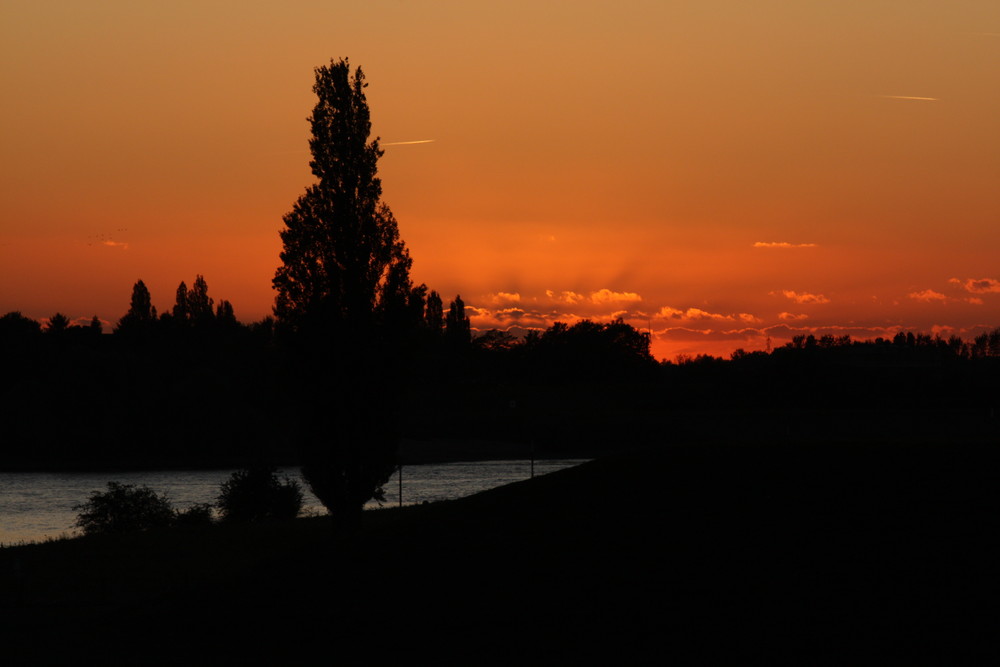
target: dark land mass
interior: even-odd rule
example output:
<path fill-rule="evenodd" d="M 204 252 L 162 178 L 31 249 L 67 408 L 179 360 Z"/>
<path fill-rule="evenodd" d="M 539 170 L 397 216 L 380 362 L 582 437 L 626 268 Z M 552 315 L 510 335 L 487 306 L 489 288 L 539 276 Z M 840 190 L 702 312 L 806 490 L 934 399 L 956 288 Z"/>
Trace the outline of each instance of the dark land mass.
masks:
<path fill-rule="evenodd" d="M 995 354 L 967 357 L 935 344 L 859 343 L 745 354 L 726 361 L 708 358 L 681 364 L 659 364 L 640 354 L 630 366 L 613 357 L 602 365 L 600 352 L 619 353 L 619 347 L 576 350 L 564 356 L 542 346 L 426 353 L 407 376 L 399 413 L 388 415 L 408 444 L 402 453 L 405 463 L 484 458 L 590 456 L 645 443 L 757 441 L 761 443 L 830 442 L 994 442 L 1000 417 L 1000 332 Z M 40 338 L 0 347 L 0 413 L 5 427 L 0 449 L 0 470 L 111 470 L 239 467 L 262 461 L 274 465 L 297 465 L 308 418 L 282 350 L 252 330 L 240 329 L 225 338 L 170 339 L 143 347 L 106 335 L 81 341 Z"/>
<path fill-rule="evenodd" d="M 727 445 L 704 443 L 635 450 L 456 501 L 365 513 L 357 533 L 337 536 L 325 516 L 273 524 L 185 528 L 108 538 L 96 537 L 0 550 L 0 567 L 5 663 L 104 664 L 391 664 L 576 664 L 785 662 L 799 664 L 964 664 L 994 642 L 997 624 L 998 490 L 1000 447 L 954 441 L 925 444 L 762 444 L 735 440 Z"/>

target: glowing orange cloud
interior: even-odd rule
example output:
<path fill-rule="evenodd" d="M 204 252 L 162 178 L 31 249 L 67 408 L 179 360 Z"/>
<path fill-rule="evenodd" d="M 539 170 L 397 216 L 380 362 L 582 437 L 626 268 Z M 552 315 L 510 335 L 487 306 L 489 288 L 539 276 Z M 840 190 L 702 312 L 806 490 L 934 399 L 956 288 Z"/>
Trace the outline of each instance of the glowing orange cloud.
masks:
<path fill-rule="evenodd" d="M 692 307 L 684 310 L 664 306 L 656 313 L 655 317 L 665 319 L 694 321 L 705 320 L 710 320 L 732 322 L 757 323 L 761 322 L 760 318 L 748 313 L 727 314 L 715 313 Z"/>
<path fill-rule="evenodd" d="M 599 304 L 621 302 L 635 302 L 642 301 L 642 297 L 639 294 L 631 292 L 615 292 L 605 288 L 592 293 L 590 296 L 592 303 Z"/>
<path fill-rule="evenodd" d="M 913 292 L 908 295 L 913 300 L 928 302 L 944 302 L 948 300 L 947 296 L 931 289 L 927 289 L 919 292 Z"/>
<path fill-rule="evenodd" d="M 976 279 L 969 279 L 962 281 L 956 278 L 952 278 L 948 282 L 959 285 L 968 292 L 979 294 L 986 293 L 1000 293 L 1000 280 L 988 278 Z"/>
<path fill-rule="evenodd" d="M 784 290 L 780 293 L 787 298 L 801 304 L 825 304 L 830 302 L 830 299 L 821 294 L 800 293 L 790 290 Z M 776 293 L 771 292 L 772 295 Z"/>
<path fill-rule="evenodd" d="M 499 292 L 489 297 L 494 304 L 507 304 L 520 302 L 522 296 L 518 293 Z"/>

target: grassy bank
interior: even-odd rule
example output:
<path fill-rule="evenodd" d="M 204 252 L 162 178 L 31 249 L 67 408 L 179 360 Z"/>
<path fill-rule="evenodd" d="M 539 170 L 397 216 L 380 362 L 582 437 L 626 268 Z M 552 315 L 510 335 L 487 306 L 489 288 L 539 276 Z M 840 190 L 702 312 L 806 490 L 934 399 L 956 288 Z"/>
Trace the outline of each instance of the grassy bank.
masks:
<path fill-rule="evenodd" d="M 673 657 L 698 662 L 738 658 L 816 663 L 883 662 L 892 659 L 952 662 L 993 634 L 995 619 L 999 455 L 988 445 L 909 446 L 701 445 L 632 452 L 451 502 L 366 513 L 358 533 L 347 539 L 333 534 L 325 518 L 305 519 L 285 525 L 180 530 L 107 539 L 84 539 L 0 550 L 0 579 L 5 633 L 18 661 L 188 664 L 341 662 L 356 664 L 404 659 L 416 663 L 499 664 L 648 661 Z"/>

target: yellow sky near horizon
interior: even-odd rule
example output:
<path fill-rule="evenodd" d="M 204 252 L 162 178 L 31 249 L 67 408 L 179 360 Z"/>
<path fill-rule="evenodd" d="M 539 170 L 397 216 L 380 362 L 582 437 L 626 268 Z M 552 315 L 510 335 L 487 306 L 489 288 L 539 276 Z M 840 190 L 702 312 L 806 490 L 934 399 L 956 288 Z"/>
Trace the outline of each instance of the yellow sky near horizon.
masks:
<path fill-rule="evenodd" d="M 413 277 L 448 298 L 461 293 L 478 328 L 546 326 L 557 319 L 624 317 L 638 327 L 652 329 L 657 356 L 763 347 L 769 334 L 776 344 L 798 331 L 848 331 L 860 338 L 902 328 L 970 335 L 1000 322 L 1000 4 L 983 0 L 862 2 L 697 0 L 669 2 L 369 2 L 256 2 L 8 2 L 0 8 L 0 133 L 0 311 L 116 320 L 125 312 L 134 280 L 143 278 L 160 310 L 170 306 L 177 283 L 203 273 L 215 300 L 230 299 L 242 321 L 269 314 L 282 217 L 311 180 L 307 143 L 313 67 L 345 56 L 365 70 L 374 131 L 389 145 L 379 167 L 385 195 L 414 258 Z"/>

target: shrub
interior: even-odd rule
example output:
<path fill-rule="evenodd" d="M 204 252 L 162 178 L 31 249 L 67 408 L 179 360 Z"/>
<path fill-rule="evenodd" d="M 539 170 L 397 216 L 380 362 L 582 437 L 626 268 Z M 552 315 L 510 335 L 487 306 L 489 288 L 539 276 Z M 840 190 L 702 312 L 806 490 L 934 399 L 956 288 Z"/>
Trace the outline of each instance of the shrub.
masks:
<path fill-rule="evenodd" d="M 209 525 L 213 522 L 212 511 L 212 505 L 208 503 L 197 503 L 182 511 L 177 512 L 175 518 L 175 524 L 188 526 L 195 525 Z"/>
<path fill-rule="evenodd" d="M 87 502 L 73 508 L 78 512 L 75 526 L 81 528 L 86 535 L 130 532 L 171 525 L 176 515 L 166 495 L 160 495 L 145 486 L 108 482 L 106 492 L 94 492 Z"/>
<path fill-rule="evenodd" d="M 303 503 L 303 494 L 299 483 L 286 477 L 279 479 L 274 467 L 255 467 L 235 471 L 221 487 L 217 505 L 222 519 L 227 521 L 250 522 L 272 519 L 293 519 L 300 513 Z"/>

